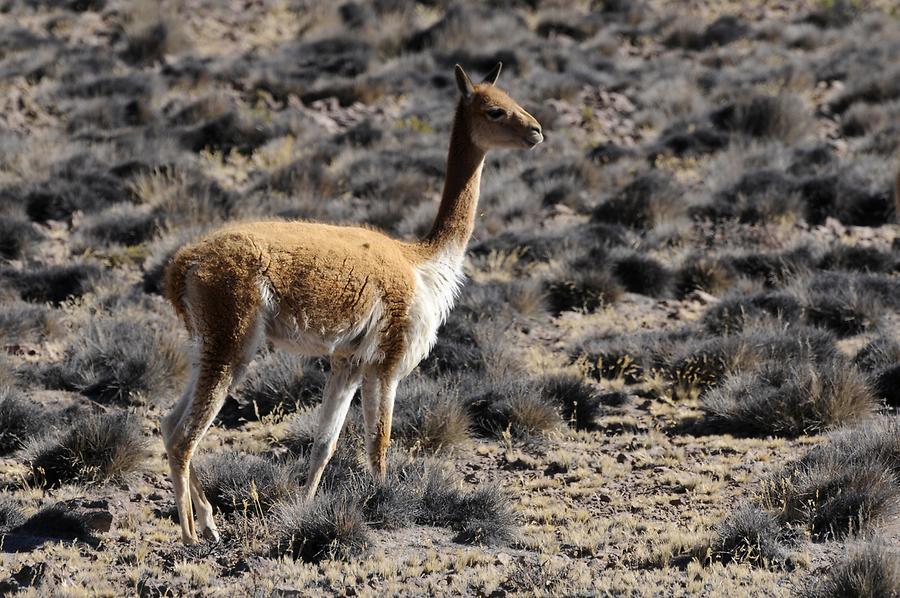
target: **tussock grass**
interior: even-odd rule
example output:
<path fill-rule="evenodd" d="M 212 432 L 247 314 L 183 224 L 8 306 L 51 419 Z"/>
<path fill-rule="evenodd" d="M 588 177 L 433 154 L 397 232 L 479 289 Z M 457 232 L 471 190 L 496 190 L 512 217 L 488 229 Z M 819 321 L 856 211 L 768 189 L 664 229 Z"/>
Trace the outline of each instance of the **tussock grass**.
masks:
<path fill-rule="evenodd" d="M 804 527 L 815 541 L 839 539 L 871 533 L 900 514 L 900 493 L 897 488 L 900 474 L 900 420 L 896 417 L 880 417 L 832 433 L 827 443 L 810 450 L 802 459 L 788 466 L 765 485 L 760 504 L 777 513 L 781 523 Z"/>
<path fill-rule="evenodd" d="M 682 197 L 683 189 L 670 177 L 659 171 L 648 171 L 637 176 L 616 195 L 597 206 L 592 213 L 592 219 L 597 222 L 620 224 L 639 230 L 649 230 L 659 225 L 677 218 L 685 213 L 685 204 Z"/>
<path fill-rule="evenodd" d="M 594 387 L 589 384 L 582 378 L 573 374 L 558 374 L 542 378 L 540 383 L 543 395 L 551 402 L 556 404 L 564 421 L 571 427 L 581 430 L 593 429 L 596 424 L 596 419 L 600 416 L 602 409 L 598 393 Z"/>
<path fill-rule="evenodd" d="M 28 400 L 20 390 L 10 387 L 0 387 L 0 455 L 8 454 L 17 450 L 23 446 L 31 439 L 43 432 L 48 425 L 48 416 L 34 403 Z"/>
<path fill-rule="evenodd" d="M 279 504 L 274 513 L 278 537 L 272 552 L 279 555 L 286 555 L 308 562 L 316 562 L 326 559 L 348 559 L 362 556 L 369 550 L 373 543 L 359 502 L 347 494 L 332 494 L 324 492 L 319 494 L 309 503 L 296 500 Z"/>
<path fill-rule="evenodd" d="M 673 272 L 658 260 L 634 253 L 629 255 L 625 255 L 614 260 L 612 267 L 612 273 L 622 285 L 626 291 L 657 298 L 667 296 L 671 291 L 675 278 Z"/>
<path fill-rule="evenodd" d="M 491 438 L 499 438 L 504 432 L 518 438 L 526 438 L 546 433 L 555 429 L 563 422 L 558 406 L 544 398 L 540 386 L 531 381 L 518 379 L 511 376 L 493 380 L 483 381 L 464 396 L 463 400 L 472 420 L 473 431 L 480 436 Z"/>
<path fill-rule="evenodd" d="M 68 299 L 80 297 L 92 289 L 100 276 L 102 270 L 94 263 L 77 263 L 69 265 L 34 267 L 17 270 L 7 268 L 0 270 L 0 279 L 4 279 L 16 289 L 23 300 L 38 303 L 48 303 L 59 304 Z"/>
<path fill-rule="evenodd" d="M 157 403 L 169 399 L 188 367 L 183 348 L 177 338 L 166 334 L 164 325 L 155 318 L 121 316 L 116 318 L 97 317 L 88 322 L 77 338 L 70 339 L 61 362 L 47 367 L 41 376 L 49 387 L 75 390 L 99 402 L 120 404 Z"/>
<path fill-rule="evenodd" d="M 251 421 L 257 421 L 261 418 L 274 413 L 281 415 L 292 413 L 301 408 L 318 404 L 322 398 L 327 377 L 320 362 L 312 360 L 284 351 L 276 351 L 264 355 L 243 383 L 237 394 L 240 399 L 229 398 L 218 415 L 218 420 L 229 426 L 238 426 Z"/>
<path fill-rule="evenodd" d="M 30 224 L 27 220 L 16 216 L 0 214 L 0 258 L 11 259 L 17 259 L 25 255 L 32 244 L 42 237 Z"/>
<path fill-rule="evenodd" d="M 785 533 L 775 515 L 758 507 L 748 504 L 740 507 L 730 514 L 718 527 L 716 531 L 715 540 L 711 543 L 709 555 L 713 560 L 725 563 L 748 563 L 760 567 L 784 566 L 789 563 L 789 554 L 785 542 Z"/>
<path fill-rule="evenodd" d="M 232 451 L 227 451 L 206 456 L 197 462 L 196 471 L 209 501 L 220 511 L 227 513 L 237 512 L 252 515 L 261 515 L 266 512 L 277 502 L 288 497 L 292 491 L 298 490 L 302 483 L 291 464 L 279 464 L 260 456 Z"/>
<path fill-rule="evenodd" d="M 794 436 L 823 430 L 854 422 L 871 414 L 875 406 L 874 397 L 863 375 L 849 364 L 837 362 L 819 367 L 812 364 L 798 364 L 770 361 L 757 370 L 732 376 L 719 387 L 703 397 L 702 407 L 713 423 L 737 434 L 768 434 Z"/>
<path fill-rule="evenodd" d="M 393 430 L 392 435 L 417 448 L 432 452 L 451 449 L 469 440 L 472 424 L 471 417 L 459 397 L 453 378 L 431 379 L 424 377 L 415 377 L 405 380 L 399 387 L 395 403 Z"/>
<path fill-rule="evenodd" d="M 782 326 L 794 326 L 801 323 L 804 313 L 803 307 L 795 297 L 783 292 L 762 292 L 748 295 L 736 294 L 724 298 L 707 309 L 702 318 L 702 324 L 709 333 L 717 335 L 739 334 L 746 329 L 756 326 L 764 326 L 769 323 L 776 323 Z"/>
<path fill-rule="evenodd" d="M 551 313 L 558 316 L 565 311 L 581 311 L 592 312 L 614 302 L 620 298 L 623 290 L 618 281 L 606 269 L 584 270 L 577 268 L 574 264 L 562 269 L 559 274 L 546 282 L 545 289 L 548 303 Z"/>
<path fill-rule="evenodd" d="M 4 494 L 0 496 L 0 534 L 4 533 L 21 525 L 26 519 L 20 508 L 19 502 L 9 495 Z"/>
<path fill-rule="evenodd" d="M 799 594 L 805 598 L 835 598 L 896 597 L 900 591 L 900 560 L 895 547 L 886 542 L 882 543 L 877 540 L 850 546 L 848 551 L 838 557 L 821 573 L 810 577 L 806 586 Z"/>
<path fill-rule="evenodd" d="M 68 483 L 95 483 L 122 478 L 136 471 L 142 464 L 146 454 L 147 442 L 136 417 L 123 413 L 89 415 L 78 419 L 67 427 L 45 437 L 32 440 L 24 449 L 24 457 L 30 468 L 35 482 L 43 486 L 53 487 Z"/>
<path fill-rule="evenodd" d="M 466 492 L 460 489 L 459 484 L 448 472 L 438 467 L 433 467 L 426 470 L 423 482 L 422 507 L 421 521 L 428 524 L 449 527 L 457 532 L 455 540 L 464 543 L 487 544 L 503 544 L 512 541 L 516 536 L 516 520 L 505 497 L 494 487 L 486 487 L 470 492 Z"/>

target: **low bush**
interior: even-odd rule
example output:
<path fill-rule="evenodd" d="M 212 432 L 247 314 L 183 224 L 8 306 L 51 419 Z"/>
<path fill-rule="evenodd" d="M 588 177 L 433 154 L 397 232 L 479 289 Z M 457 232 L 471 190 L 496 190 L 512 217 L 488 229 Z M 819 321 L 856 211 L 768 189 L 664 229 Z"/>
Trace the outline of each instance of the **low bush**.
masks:
<path fill-rule="evenodd" d="M 198 477 L 211 504 L 224 513 L 236 512 L 252 515 L 261 515 L 269 510 L 277 501 L 287 498 L 293 490 L 299 489 L 301 482 L 296 476 L 296 472 L 287 464 L 275 463 L 260 456 L 232 451 L 227 451 L 207 456 L 197 461 L 196 468 Z"/>
<path fill-rule="evenodd" d="M 735 375 L 729 378 L 719 387 L 703 397 L 702 407 L 712 422 L 734 433 L 751 435 L 768 434 L 792 436 L 820 431 L 857 421 L 872 413 L 875 405 L 874 397 L 863 375 L 853 367 L 843 363 L 835 363 L 820 369 L 813 365 L 800 365 L 782 362 L 770 363 L 755 371 Z"/>
<path fill-rule="evenodd" d="M 392 435 L 415 447 L 431 452 L 451 449 L 469 440 L 472 425 L 471 418 L 461 401 L 453 379 L 432 379 L 416 376 L 407 379 L 401 383 L 396 397 Z"/>
<path fill-rule="evenodd" d="M 43 373 L 44 382 L 50 387 L 77 391 L 99 402 L 127 404 L 144 403 L 159 403 L 169 398 L 176 389 L 187 368 L 184 350 L 179 342 L 165 333 L 167 326 L 151 318 L 137 318 L 122 316 L 115 318 L 94 318 L 82 329 L 78 337 L 70 340 L 61 362 L 47 367 Z"/>
<path fill-rule="evenodd" d="M 359 502 L 348 494 L 321 492 L 310 502 L 295 500 L 279 504 L 274 512 L 278 538 L 273 551 L 279 555 L 287 554 L 293 558 L 309 562 L 316 562 L 326 559 L 349 559 L 364 555 L 373 543 Z"/>
<path fill-rule="evenodd" d="M 23 300 L 31 302 L 60 304 L 68 299 L 80 297 L 90 291 L 100 276 L 101 272 L 100 268 L 92 263 L 77 263 L 72 265 L 60 266 L 31 267 L 20 270 L 15 270 L 11 268 L 0 270 L 0 279 L 5 279 L 16 289 Z"/>
<path fill-rule="evenodd" d="M 94 414 L 76 419 L 67 428 L 33 440 L 25 448 L 25 459 L 31 470 L 35 482 L 43 486 L 53 487 L 68 483 L 95 483 L 121 478 L 138 470 L 146 455 L 147 442 L 135 417 L 125 414 Z"/>
<path fill-rule="evenodd" d="M 0 387 L 0 455 L 5 455 L 15 451 L 22 447 L 31 439 L 45 431 L 52 423 L 47 416 L 38 405 L 30 401 L 17 389 L 9 387 Z"/>
<path fill-rule="evenodd" d="M 599 204 L 593 211 L 592 219 L 596 222 L 624 225 L 639 230 L 649 230 L 665 222 L 671 221 L 685 213 L 685 204 L 683 200 L 683 189 L 670 177 L 659 171 L 648 171 L 637 176 L 616 195 Z"/>

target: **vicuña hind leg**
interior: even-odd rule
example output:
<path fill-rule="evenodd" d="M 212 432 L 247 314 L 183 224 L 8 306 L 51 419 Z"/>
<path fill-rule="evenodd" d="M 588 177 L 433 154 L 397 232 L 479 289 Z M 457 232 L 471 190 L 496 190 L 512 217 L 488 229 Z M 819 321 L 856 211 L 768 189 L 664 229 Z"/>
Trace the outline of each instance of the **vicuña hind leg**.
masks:
<path fill-rule="evenodd" d="M 182 531 L 182 541 L 186 544 L 194 544 L 198 542 L 192 511 L 192 497 L 196 501 L 204 527 L 202 531 L 208 530 L 212 515 L 212 509 L 202 492 L 195 474 L 191 480 L 191 459 L 200 441 L 223 403 L 233 377 L 231 366 L 217 366 L 206 364 L 201 366 L 190 404 L 185 406 L 177 424 L 170 428 L 166 444 L 177 510 Z"/>
<path fill-rule="evenodd" d="M 387 473 L 387 452 L 390 440 L 394 402 L 398 381 L 392 378 L 372 373 L 366 377 L 363 393 L 363 410 L 365 418 L 366 447 L 370 465 L 373 475 L 381 481 L 385 481 Z"/>
<path fill-rule="evenodd" d="M 334 452 L 338 438 L 354 394 L 361 381 L 360 368 L 334 359 L 330 376 L 324 390 L 324 397 L 320 409 L 319 422 L 309 460 L 309 468 L 305 490 L 306 500 L 312 499 L 320 482 L 323 471 Z"/>

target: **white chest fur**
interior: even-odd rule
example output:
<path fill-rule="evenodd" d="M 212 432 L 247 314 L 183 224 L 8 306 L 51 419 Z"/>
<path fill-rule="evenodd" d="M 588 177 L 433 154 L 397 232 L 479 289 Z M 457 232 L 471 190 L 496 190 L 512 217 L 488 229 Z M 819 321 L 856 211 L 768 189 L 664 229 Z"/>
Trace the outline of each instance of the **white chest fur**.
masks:
<path fill-rule="evenodd" d="M 446 319 L 456 300 L 464 278 L 462 268 L 464 256 L 462 252 L 450 251 L 438 255 L 414 268 L 416 289 L 409 314 L 410 318 L 409 335 L 407 342 L 407 353 L 403 360 L 401 371 L 405 377 L 429 352 L 437 339 L 437 330 Z"/>

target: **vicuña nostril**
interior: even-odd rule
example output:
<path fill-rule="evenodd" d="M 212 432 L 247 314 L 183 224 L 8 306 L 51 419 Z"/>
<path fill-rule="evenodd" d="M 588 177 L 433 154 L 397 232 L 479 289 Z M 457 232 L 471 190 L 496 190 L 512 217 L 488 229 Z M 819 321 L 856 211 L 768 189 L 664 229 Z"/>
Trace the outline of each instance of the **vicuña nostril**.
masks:
<path fill-rule="evenodd" d="M 531 132 L 534 132 L 540 134 L 542 133 L 541 127 L 539 126 L 532 126 L 531 128 Z"/>

